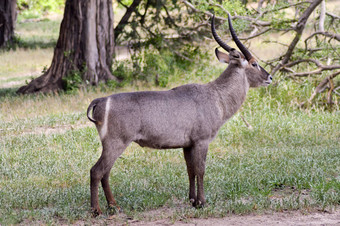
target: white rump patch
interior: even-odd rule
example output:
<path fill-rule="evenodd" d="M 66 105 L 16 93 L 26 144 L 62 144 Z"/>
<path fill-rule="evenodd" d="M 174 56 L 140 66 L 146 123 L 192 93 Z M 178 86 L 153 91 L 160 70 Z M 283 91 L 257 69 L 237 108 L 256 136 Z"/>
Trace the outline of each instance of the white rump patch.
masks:
<path fill-rule="evenodd" d="M 100 137 L 102 141 L 105 137 L 107 133 L 108 129 L 108 118 L 110 107 L 110 98 L 107 98 L 105 109 L 104 121 L 100 131 Z"/>

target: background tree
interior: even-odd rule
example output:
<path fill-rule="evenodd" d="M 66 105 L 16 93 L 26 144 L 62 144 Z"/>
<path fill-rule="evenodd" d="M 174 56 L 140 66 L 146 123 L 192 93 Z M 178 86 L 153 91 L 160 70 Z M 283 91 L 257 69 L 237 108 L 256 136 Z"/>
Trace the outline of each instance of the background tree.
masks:
<path fill-rule="evenodd" d="M 211 38 L 209 23 L 212 13 L 216 15 L 218 30 L 227 30 L 226 20 L 228 10 L 235 21 L 235 27 L 245 43 L 255 38 L 261 37 L 266 42 L 276 47 L 282 47 L 286 48 L 281 55 L 263 62 L 276 77 L 276 84 L 287 79 L 292 79 L 298 83 L 312 82 L 316 88 L 312 93 L 309 102 L 320 92 L 327 91 L 327 103 L 331 104 L 338 99 L 332 97 L 339 95 L 340 83 L 336 78 L 340 74 L 339 41 L 340 17 L 326 11 L 324 0 L 302 1 L 282 1 L 260 0 L 257 4 L 252 1 L 239 1 L 199 0 L 192 1 L 182 0 L 167 1 L 163 0 L 156 1 L 150 0 L 118 0 L 119 5 L 127 10 L 112 33 L 112 16 L 105 16 L 106 12 L 96 5 L 95 26 L 88 21 L 89 16 L 91 2 L 87 3 L 67 1 L 60 36 L 51 67 L 44 75 L 34 80 L 29 85 L 19 89 L 19 93 L 56 90 L 84 82 L 90 84 L 98 84 L 99 80 L 107 81 L 111 79 L 117 80 L 110 72 L 112 59 L 113 43 L 118 43 L 133 48 L 132 65 L 133 79 L 155 80 L 157 84 L 166 85 L 167 78 L 163 79 L 159 71 L 162 67 L 167 68 L 173 64 L 165 60 L 160 62 L 170 54 L 176 60 L 180 59 L 187 62 L 193 62 L 194 53 L 205 51 L 197 41 Z M 283 42 L 269 39 L 271 34 L 284 34 L 289 32 L 293 38 Z M 112 69 L 114 74 L 121 80 L 126 80 L 127 73 L 119 66 Z M 84 8 L 77 9 L 77 3 Z M 101 0 L 106 8 L 108 3 Z M 101 18 L 110 18 L 101 22 Z M 100 31 L 108 36 L 101 36 Z M 97 24 L 104 24 L 100 28 Z M 65 28 L 72 25 L 74 28 Z"/>
<path fill-rule="evenodd" d="M 65 6 L 64 16 L 61 24 L 59 38 L 55 48 L 52 63 L 48 70 L 41 76 L 33 80 L 27 85 L 20 88 L 17 92 L 23 94 L 27 93 L 56 91 L 68 87 L 76 87 L 84 81 L 90 84 L 96 84 L 101 80 L 106 81 L 110 79 L 115 79 L 110 70 L 114 52 L 114 38 L 113 19 L 112 0 L 90 0 L 86 1 L 78 0 L 67 0 Z"/>
<path fill-rule="evenodd" d="M 212 15 L 212 12 L 219 16 L 215 17 L 220 20 L 221 24 L 225 23 L 228 10 L 232 15 L 233 19 L 237 19 L 236 24 L 238 31 L 242 30 L 246 33 L 240 39 L 245 42 L 258 37 L 272 34 L 279 34 L 292 33 L 293 39 L 288 42 L 280 42 L 276 40 L 271 40 L 263 41 L 279 47 L 283 46 L 287 49 L 279 56 L 263 62 L 271 69 L 271 73 L 276 76 L 276 84 L 288 79 L 292 79 L 296 82 L 302 84 L 311 80 L 316 87 L 308 101 L 303 101 L 299 106 L 304 106 L 307 102 L 311 102 L 317 94 L 326 91 L 326 103 L 329 104 L 337 103 L 339 95 L 340 81 L 335 79 L 340 73 L 340 59 L 339 55 L 340 49 L 340 37 L 339 33 L 340 29 L 340 17 L 325 10 L 325 4 L 324 0 L 303 1 L 266 1 L 265 5 L 263 1 L 259 1 L 259 6 L 256 11 L 253 7 L 248 7 L 243 10 L 239 7 L 231 6 L 229 1 L 224 1 L 221 5 L 217 0 L 203 1 L 195 1 L 195 4 L 185 0 L 181 0 L 185 5 L 196 13 L 199 20 L 204 21 Z M 292 16 L 289 10 L 296 13 Z"/>
<path fill-rule="evenodd" d="M 0 3 L 0 47 L 3 47 L 7 45 L 11 42 L 12 42 L 14 35 L 14 31 L 17 13 L 16 12 L 16 0 L 1 0 Z"/>

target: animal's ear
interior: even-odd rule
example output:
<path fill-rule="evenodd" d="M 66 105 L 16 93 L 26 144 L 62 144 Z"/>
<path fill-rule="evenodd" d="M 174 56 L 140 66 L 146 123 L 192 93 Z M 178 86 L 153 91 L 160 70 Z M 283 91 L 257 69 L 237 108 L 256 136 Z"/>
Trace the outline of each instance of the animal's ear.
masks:
<path fill-rule="evenodd" d="M 225 63 L 229 63 L 230 61 L 229 55 L 225 53 L 219 51 L 217 47 L 215 50 L 215 52 L 216 56 L 220 62 Z"/>

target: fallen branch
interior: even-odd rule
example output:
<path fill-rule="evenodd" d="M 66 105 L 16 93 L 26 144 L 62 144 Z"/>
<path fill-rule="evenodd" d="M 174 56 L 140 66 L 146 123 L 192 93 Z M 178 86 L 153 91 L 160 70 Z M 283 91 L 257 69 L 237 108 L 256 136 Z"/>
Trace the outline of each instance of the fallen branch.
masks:
<path fill-rule="evenodd" d="M 334 78 L 340 74 L 340 71 L 339 71 L 337 72 L 336 72 L 332 74 L 326 78 L 319 84 L 311 95 L 311 96 L 308 100 L 309 103 L 313 102 L 312 101 L 318 93 L 320 93 L 325 90 L 327 84 L 333 80 Z M 301 107 L 307 102 L 303 102 L 300 104 L 300 108 Z M 333 89 L 332 91 L 334 91 L 334 86 Z M 336 89 L 338 89 L 337 87 Z"/>

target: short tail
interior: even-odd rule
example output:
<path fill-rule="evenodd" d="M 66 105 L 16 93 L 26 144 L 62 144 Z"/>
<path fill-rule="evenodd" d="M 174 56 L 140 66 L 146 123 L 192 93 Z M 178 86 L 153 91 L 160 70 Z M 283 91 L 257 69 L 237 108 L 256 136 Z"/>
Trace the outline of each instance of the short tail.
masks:
<path fill-rule="evenodd" d="M 98 99 L 96 99 L 92 101 L 87 110 L 87 116 L 90 121 L 94 123 L 98 122 L 96 120 L 92 118 L 93 116 L 93 112 L 96 106 L 100 100 L 100 98 Z M 92 111 L 92 117 L 90 115 L 91 109 Z"/>

